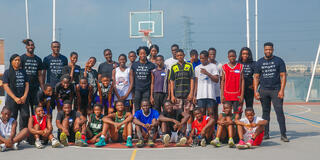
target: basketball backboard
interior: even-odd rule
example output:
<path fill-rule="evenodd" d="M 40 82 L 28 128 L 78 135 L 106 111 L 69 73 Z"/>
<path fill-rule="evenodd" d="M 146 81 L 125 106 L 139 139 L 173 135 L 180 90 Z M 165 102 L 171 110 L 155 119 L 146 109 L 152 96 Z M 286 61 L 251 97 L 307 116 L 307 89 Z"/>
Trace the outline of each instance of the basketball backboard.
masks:
<path fill-rule="evenodd" d="M 130 23 L 129 21 L 130 27 L 130 38 L 142 38 L 144 37 L 144 33 L 140 31 L 144 31 L 148 30 L 150 31 L 149 36 L 152 37 L 163 37 L 163 11 L 142 11 L 140 12 L 130 12 L 129 15 Z"/>

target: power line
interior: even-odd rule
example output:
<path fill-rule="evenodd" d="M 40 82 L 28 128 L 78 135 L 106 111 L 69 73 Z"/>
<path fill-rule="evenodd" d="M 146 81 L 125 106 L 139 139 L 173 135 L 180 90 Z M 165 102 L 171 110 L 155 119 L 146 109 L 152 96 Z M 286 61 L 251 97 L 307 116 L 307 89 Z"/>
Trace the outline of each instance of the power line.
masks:
<path fill-rule="evenodd" d="M 184 34 L 183 47 L 183 51 L 184 49 L 185 53 L 189 53 L 190 49 L 191 51 L 193 41 L 191 37 L 191 34 L 195 33 L 191 31 L 191 26 L 195 24 L 193 23 L 192 23 L 190 19 L 192 18 L 186 16 L 182 16 L 182 17 L 184 20 Z"/>

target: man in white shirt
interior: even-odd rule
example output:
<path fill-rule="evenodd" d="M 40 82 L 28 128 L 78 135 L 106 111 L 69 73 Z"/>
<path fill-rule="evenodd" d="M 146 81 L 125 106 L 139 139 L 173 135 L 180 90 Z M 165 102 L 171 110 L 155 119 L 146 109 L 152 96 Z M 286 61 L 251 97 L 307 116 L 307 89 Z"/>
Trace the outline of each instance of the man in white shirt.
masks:
<path fill-rule="evenodd" d="M 173 65 L 179 61 L 176 59 L 176 55 L 177 51 L 179 48 L 180 47 L 176 44 L 173 44 L 171 47 L 172 57 L 168 59 L 166 59 L 164 63 L 165 63 L 166 67 L 169 69 L 171 69 L 172 65 Z"/>
<path fill-rule="evenodd" d="M 216 65 L 209 63 L 208 58 L 208 53 L 206 50 L 202 50 L 200 54 L 200 58 L 201 64 L 196 67 L 195 70 L 195 89 L 193 102 L 199 107 L 203 114 L 205 114 L 207 110 L 210 117 L 213 118 L 213 109 L 215 105 L 216 107 L 216 98 L 215 87 L 215 83 L 219 82 L 219 74 Z M 214 120 L 217 121 L 217 119 Z"/>

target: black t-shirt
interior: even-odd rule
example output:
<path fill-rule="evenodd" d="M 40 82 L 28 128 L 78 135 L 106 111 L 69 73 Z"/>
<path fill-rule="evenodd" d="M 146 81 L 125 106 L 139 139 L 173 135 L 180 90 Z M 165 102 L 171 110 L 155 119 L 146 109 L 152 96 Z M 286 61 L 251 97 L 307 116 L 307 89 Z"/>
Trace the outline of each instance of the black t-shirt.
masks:
<path fill-rule="evenodd" d="M 81 115 L 80 113 L 74 110 L 72 110 L 69 115 L 70 115 L 69 120 L 69 126 L 73 126 L 75 119 L 80 117 Z M 66 115 L 65 114 L 63 111 L 61 111 L 57 113 L 56 121 L 57 120 L 59 120 L 62 124 L 62 122 Z"/>
<path fill-rule="evenodd" d="M 10 84 L 10 79 L 12 78 L 14 78 L 9 76 L 9 69 L 6 69 L 3 76 L 3 83 L 7 83 L 8 84 L 11 90 L 14 94 L 18 98 L 23 96 L 25 91 L 25 83 L 30 81 L 29 80 L 28 77 L 26 73 L 23 69 L 16 70 L 15 73 L 16 77 L 15 84 Z M 10 87 L 10 86 L 15 85 L 15 88 Z M 10 96 L 8 95 L 7 95 L 8 97 Z"/>
<path fill-rule="evenodd" d="M 78 84 L 79 84 L 80 77 L 81 67 L 79 65 L 75 65 L 75 67 L 73 75 L 73 82 L 71 83 Z M 62 70 L 62 75 L 67 74 L 71 75 L 70 74 L 71 70 L 71 67 L 67 65 L 68 66 L 64 66 Z"/>
<path fill-rule="evenodd" d="M 253 84 L 253 76 L 255 68 L 255 66 L 256 62 L 254 60 L 253 62 L 245 63 L 240 63 L 243 64 L 243 72 L 245 83 L 245 88 L 246 88 L 251 85 Z"/>
<path fill-rule="evenodd" d="M 60 54 L 56 57 L 53 57 L 51 54 L 44 58 L 43 62 L 44 70 L 47 70 L 47 79 L 46 83 L 49 83 L 53 88 L 60 80 L 61 75 L 62 77 L 62 70 L 64 66 L 68 65 L 68 59 L 64 56 Z"/>
<path fill-rule="evenodd" d="M 277 90 L 281 88 L 281 86 L 280 73 L 285 72 L 286 72 L 286 68 L 285 63 L 280 57 L 274 56 L 270 59 L 261 58 L 257 61 L 256 66 L 255 73 L 260 74 L 260 88 L 265 89 Z"/>
<path fill-rule="evenodd" d="M 112 72 L 114 67 L 115 66 L 113 65 L 118 66 L 118 64 L 114 62 L 115 63 L 110 64 L 106 62 L 104 62 L 100 64 L 98 68 L 98 74 L 106 74 L 110 80 L 111 78 L 112 80 Z"/>
<path fill-rule="evenodd" d="M 152 63 L 148 61 L 144 64 L 140 63 L 140 61 L 139 61 L 132 63 L 131 69 L 133 70 L 134 74 L 134 82 L 135 90 L 141 91 L 145 90 L 149 90 L 150 89 L 151 79 L 152 70 L 155 69 L 155 65 Z"/>
<path fill-rule="evenodd" d="M 41 59 L 36 55 L 35 55 L 32 57 L 30 57 L 25 54 L 24 54 L 20 57 L 21 59 L 21 66 L 25 71 L 28 76 L 29 80 L 29 88 L 32 89 L 30 90 L 39 88 L 40 85 L 38 77 L 38 72 L 43 69 L 43 64 Z"/>
<path fill-rule="evenodd" d="M 70 100 L 70 96 L 71 97 L 75 95 L 74 92 L 75 92 L 74 87 L 71 83 L 68 88 L 64 89 L 66 88 L 62 87 L 61 82 L 60 82 L 56 84 L 55 92 L 57 93 L 59 99 L 62 99 L 62 101 L 66 100 Z"/>
<path fill-rule="evenodd" d="M 93 86 L 93 94 L 95 94 L 97 90 L 97 86 L 98 72 L 94 69 L 89 70 L 91 71 L 87 71 L 87 75 L 88 83 L 89 84 Z M 81 72 L 81 77 L 84 77 L 84 69 L 82 69 Z"/>
<path fill-rule="evenodd" d="M 37 94 L 37 104 L 41 103 L 39 102 L 50 101 L 50 106 L 53 108 L 55 105 L 55 96 L 53 92 L 52 96 L 49 96 L 45 95 L 43 91 L 41 90 L 39 90 Z"/>
<path fill-rule="evenodd" d="M 169 113 L 165 111 L 162 113 L 162 115 L 168 118 L 171 118 L 176 120 L 180 122 L 182 119 L 183 118 L 182 113 L 183 111 L 180 109 L 176 110 L 172 110 L 172 111 L 173 112 Z"/>

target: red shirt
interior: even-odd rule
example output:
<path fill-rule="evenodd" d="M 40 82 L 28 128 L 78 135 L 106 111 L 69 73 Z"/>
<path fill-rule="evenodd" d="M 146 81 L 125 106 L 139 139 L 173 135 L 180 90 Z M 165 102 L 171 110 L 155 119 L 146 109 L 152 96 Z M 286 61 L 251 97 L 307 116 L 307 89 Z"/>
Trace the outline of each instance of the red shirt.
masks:
<path fill-rule="evenodd" d="M 36 117 L 36 115 L 34 115 L 32 116 L 33 120 L 33 125 L 34 127 L 37 123 L 40 127 L 40 130 L 44 130 L 47 126 L 46 119 L 47 121 L 47 116 L 44 116 L 40 122 L 40 124 L 38 121 Z"/>
<path fill-rule="evenodd" d="M 206 126 L 209 121 L 210 117 L 208 116 L 204 116 L 203 115 L 202 120 L 200 123 L 198 120 L 193 121 L 192 125 L 192 129 L 196 129 L 196 135 L 199 135 L 204 127 Z"/>
<path fill-rule="evenodd" d="M 233 67 L 229 66 L 229 64 L 227 63 L 222 66 L 225 75 L 224 92 L 224 97 L 226 101 L 239 101 L 239 99 L 241 95 L 241 85 L 240 87 L 241 81 L 241 74 L 243 70 L 243 65 L 239 63 L 238 63 Z"/>

